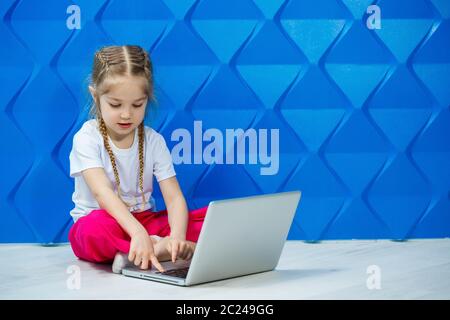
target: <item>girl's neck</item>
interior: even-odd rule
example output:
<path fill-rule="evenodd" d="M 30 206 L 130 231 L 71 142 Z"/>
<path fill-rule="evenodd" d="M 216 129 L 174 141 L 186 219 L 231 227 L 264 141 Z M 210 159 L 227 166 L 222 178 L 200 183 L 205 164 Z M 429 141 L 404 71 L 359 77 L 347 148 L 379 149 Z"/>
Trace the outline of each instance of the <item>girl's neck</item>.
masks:
<path fill-rule="evenodd" d="M 129 134 L 121 136 L 118 136 L 113 133 L 112 135 L 111 132 L 108 128 L 107 132 L 110 138 L 116 147 L 117 147 L 121 149 L 128 149 L 133 145 L 134 141 L 135 131 L 136 129 L 129 133 Z"/>

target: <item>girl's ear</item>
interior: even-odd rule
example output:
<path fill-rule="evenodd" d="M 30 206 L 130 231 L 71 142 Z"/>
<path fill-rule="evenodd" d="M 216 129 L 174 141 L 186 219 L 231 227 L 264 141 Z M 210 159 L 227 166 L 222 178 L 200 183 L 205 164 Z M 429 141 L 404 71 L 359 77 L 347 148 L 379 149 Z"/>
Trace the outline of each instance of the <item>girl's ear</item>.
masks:
<path fill-rule="evenodd" d="M 89 90 L 94 101 L 96 101 L 96 91 L 90 84 L 89 86 Z"/>

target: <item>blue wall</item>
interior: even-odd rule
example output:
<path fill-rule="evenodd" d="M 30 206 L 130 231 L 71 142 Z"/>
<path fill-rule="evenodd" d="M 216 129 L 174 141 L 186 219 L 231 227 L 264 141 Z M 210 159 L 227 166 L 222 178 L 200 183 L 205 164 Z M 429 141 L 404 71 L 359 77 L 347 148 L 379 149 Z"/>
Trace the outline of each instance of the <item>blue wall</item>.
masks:
<path fill-rule="evenodd" d="M 50 243 L 65 242 L 72 222 L 69 215 L 72 204 L 73 181 L 69 176 L 69 154 L 74 134 L 86 119 L 88 100 L 87 83 L 94 51 L 102 45 L 119 44 L 138 44 L 150 51 L 155 68 L 157 111 L 150 114 L 146 122 L 164 135 L 171 150 L 177 144 L 170 137 L 176 128 L 186 128 L 194 135 L 194 120 L 202 121 L 203 130 L 214 127 L 224 134 L 227 129 L 279 129 L 279 171 L 272 175 L 261 175 L 262 162 L 237 164 L 176 164 L 179 181 L 191 209 L 206 205 L 211 200 L 298 189 L 304 193 L 288 238 L 302 240 L 448 237 L 450 233 L 450 0 L 411 0 L 367 1 L 361 0 L 269 1 L 258 0 L 72 1 L 1 0 L 0 5 L 1 72 L 0 107 L 0 242 L 27 242 Z M 372 29 L 366 22 L 374 17 L 367 9 L 373 3 L 381 9 L 381 29 Z M 155 182 L 155 197 L 159 209 L 166 207 Z M 69 7 L 73 3 L 80 9 L 79 15 Z"/>

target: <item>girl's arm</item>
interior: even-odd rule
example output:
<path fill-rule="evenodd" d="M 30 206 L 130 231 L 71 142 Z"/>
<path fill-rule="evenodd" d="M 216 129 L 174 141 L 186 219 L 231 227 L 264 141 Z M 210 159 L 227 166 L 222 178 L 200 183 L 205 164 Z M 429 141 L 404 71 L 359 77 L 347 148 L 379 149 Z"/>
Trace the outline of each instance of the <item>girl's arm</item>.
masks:
<path fill-rule="evenodd" d="M 161 273 L 164 269 L 158 260 L 155 254 L 152 242 L 144 226 L 129 212 L 127 207 L 115 193 L 110 182 L 107 177 L 103 168 L 89 168 L 81 172 L 91 191 L 94 195 L 100 207 L 106 210 L 128 234 L 131 238 L 129 254 L 128 257 L 129 261 L 133 261 L 136 266 L 140 265 L 142 269 L 147 269 L 150 261 Z"/>
<path fill-rule="evenodd" d="M 166 205 L 171 232 L 170 236 L 179 239 L 184 240 L 186 239 L 186 235 L 188 223 L 188 210 L 186 202 L 181 190 L 178 182 L 176 176 L 172 177 L 159 182 L 160 189 L 164 199 Z"/>
<path fill-rule="evenodd" d="M 112 186 L 105 173 L 103 168 L 91 168 L 81 172 L 86 182 L 98 203 L 100 207 L 107 211 L 127 233 L 131 237 L 139 232 L 145 231 L 145 229 L 133 215 L 131 214 L 126 206 L 115 193 Z"/>

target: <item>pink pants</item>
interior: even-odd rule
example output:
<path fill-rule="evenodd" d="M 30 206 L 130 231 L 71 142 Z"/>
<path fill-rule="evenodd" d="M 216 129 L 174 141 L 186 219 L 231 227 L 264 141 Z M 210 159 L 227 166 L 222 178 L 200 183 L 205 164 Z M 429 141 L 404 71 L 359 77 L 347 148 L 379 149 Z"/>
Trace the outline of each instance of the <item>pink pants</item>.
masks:
<path fill-rule="evenodd" d="M 69 240 L 74 253 L 79 259 L 101 263 L 111 263 L 118 251 L 128 253 L 130 249 L 130 237 L 121 227 L 113 217 L 106 211 L 101 209 L 91 211 L 88 215 L 79 218 L 69 231 Z M 163 237 L 170 235 L 170 227 L 168 223 L 168 215 L 166 210 L 155 212 L 149 210 L 134 214 L 135 218 L 144 226 L 149 235 L 156 235 Z M 186 240 L 190 241 L 197 242 L 208 206 L 201 208 L 189 211 L 189 216 Z"/>

